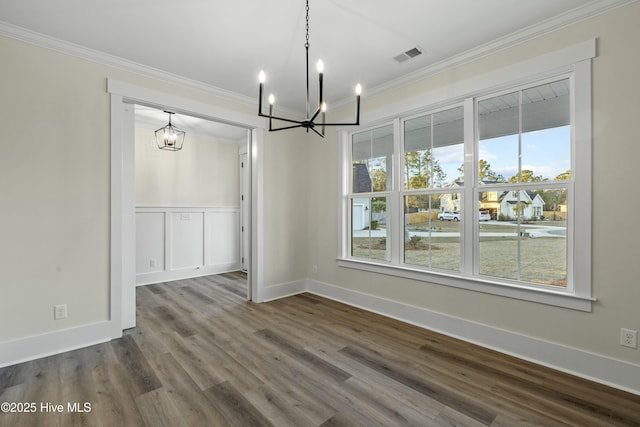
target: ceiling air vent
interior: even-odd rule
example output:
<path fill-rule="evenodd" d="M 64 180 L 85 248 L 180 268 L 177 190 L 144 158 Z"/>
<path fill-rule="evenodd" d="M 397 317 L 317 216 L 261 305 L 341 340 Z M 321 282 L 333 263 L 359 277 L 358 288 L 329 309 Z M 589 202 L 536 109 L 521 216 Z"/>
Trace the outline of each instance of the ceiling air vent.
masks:
<path fill-rule="evenodd" d="M 399 63 L 401 63 L 405 61 L 420 55 L 424 52 L 423 51 L 420 47 L 415 47 L 394 57 L 395 60 Z"/>

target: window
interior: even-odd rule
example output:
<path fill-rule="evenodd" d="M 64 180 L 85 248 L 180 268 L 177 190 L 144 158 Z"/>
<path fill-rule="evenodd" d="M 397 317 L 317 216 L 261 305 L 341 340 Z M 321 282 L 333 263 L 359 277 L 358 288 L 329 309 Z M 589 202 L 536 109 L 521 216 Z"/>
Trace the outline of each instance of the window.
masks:
<path fill-rule="evenodd" d="M 460 223 L 462 206 L 459 189 L 462 171 L 464 160 L 464 131 L 463 120 L 464 110 L 461 105 L 451 108 L 410 118 L 402 121 L 403 171 L 403 180 L 404 188 L 401 194 L 404 208 L 403 215 L 404 234 L 403 259 L 405 264 L 460 272 L 461 265 L 461 250 Z"/>
<path fill-rule="evenodd" d="M 579 189 L 590 189 L 590 75 L 586 66 L 577 66 L 548 77 L 490 91 L 480 90 L 449 103 L 440 102 L 438 107 L 404 117 L 398 116 L 379 126 L 345 135 L 343 154 L 352 171 L 345 189 L 345 219 L 349 224 L 339 265 L 589 311 L 591 307 L 590 276 L 581 272 L 590 262 L 590 196 Z"/>
<path fill-rule="evenodd" d="M 490 224 L 477 222 L 478 250 L 479 265 L 476 270 L 479 275 L 532 284 L 539 284 L 562 288 L 567 287 L 567 215 L 560 215 L 557 211 L 559 205 L 566 202 L 571 183 L 571 81 L 568 77 L 477 99 L 475 113 L 477 125 L 477 157 L 478 183 L 476 190 L 481 209 L 491 209 L 496 212 L 498 221 Z M 496 201 L 482 202 L 490 198 Z"/>
<path fill-rule="evenodd" d="M 384 126 L 378 128 L 354 134 L 352 138 L 352 159 L 351 223 L 351 256 L 366 259 L 389 261 L 390 257 L 387 242 L 389 235 L 387 216 L 390 195 L 393 189 L 393 126 Z"/>

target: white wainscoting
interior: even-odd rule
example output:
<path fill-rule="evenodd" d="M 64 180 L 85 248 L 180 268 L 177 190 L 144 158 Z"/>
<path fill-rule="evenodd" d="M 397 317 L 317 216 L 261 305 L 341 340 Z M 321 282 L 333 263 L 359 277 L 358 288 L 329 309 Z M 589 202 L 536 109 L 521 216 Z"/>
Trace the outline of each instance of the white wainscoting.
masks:
<path fill-rule="evenodd" d="M 240 207 L 136 207 L 136 285 L 141 285 L 188 278 L 237 270 L 241 268 L 240 241 Z"/>

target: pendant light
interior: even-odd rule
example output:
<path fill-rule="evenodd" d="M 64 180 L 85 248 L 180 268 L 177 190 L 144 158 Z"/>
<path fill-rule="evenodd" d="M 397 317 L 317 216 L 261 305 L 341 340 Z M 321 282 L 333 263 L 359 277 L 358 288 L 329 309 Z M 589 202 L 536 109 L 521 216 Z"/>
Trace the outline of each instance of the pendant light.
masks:
<path fill-rule="evenodd" d="M 158 148 L 170 151 L 178 151 L 182 149 L 186 133 L 175 126 L 171 122 L 171 117 L 174 113 L 167 111 L 163 111 L 169 114 L 169 123 L 165 126 L 155 131 L 155 137 Z"/>
<path fill-rule="evenodd" d="M 310 109 L 309 83 L 309 1 L 306 1 L 306 41 L 304 46 L 306 53 L 306 116 L 305 120 L 295 120 L 274 115 L 273 113 L 275 98 L 273 94 L 269 95 L 269 114 L 264 114 L 262 110 L 262 102 L 264 85 L 266 78 L 265 71 L 259 72 L 259 97 L 258 116 L 269 118 L 269 131 L 277 131 L 301 127 L 306 129 L 307 133 L 311 130 L 320 136 L 324 138 L 325 130 L 325 126 L 348 126 L 359 125 L 360 115 L 360 103 L 361 87 L 359 83 L 355 88 L 356 100 L 356 118 L 354 122 L 350 123 L 326 123 L 325 118 L 326 106 L 323 96 L 323 80 L 324 64 L 320 59 L 317 64 L 318 77 L 319 81 L 319 102 L 312 115 Z M 275 128 L 273 126 L 273 120 L 275 120 L 292 123 L 292 125 Z"/>

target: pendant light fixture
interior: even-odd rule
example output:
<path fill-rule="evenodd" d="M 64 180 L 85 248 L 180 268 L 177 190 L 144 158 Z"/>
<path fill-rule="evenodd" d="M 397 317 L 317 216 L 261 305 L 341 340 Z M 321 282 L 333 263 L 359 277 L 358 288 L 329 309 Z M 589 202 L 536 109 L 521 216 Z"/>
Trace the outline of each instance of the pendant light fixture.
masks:
<path fill-rule="evenodd" d="M 275 99 L 274 95 L 270 94 L 268 99 L 269 105 L 269 114 L 264 114 L 262 110 L 263 92 L 266 76 L 264 71 L 260 71 L 259 76 L 259 97 L 258 116 L 269 118 L 269 131 L 276 131 L 301 127 L 306 129 L 307 133 L 311 130 L 320 136 L 324 138 L 325 130 L 325 126 L 348 126 L 359 125 L 360 115 L 360 101 L 361 87 L 359 83 L 355 88 L 356 98 L 356 120 L 352 123 L 325 123 L 326 106 L 323 96 L 323 79 L 324 65 L 321 60 L 318 61 L 317 66 L 319 85 L 318 105 L 312 115 L 310 109 L 309 83 L 309 2 L 308 0 L 306 2 L 306 41 L 304 45 L 306 53 L 306 120 L 298 120 L 277 116 L 273 114 Z M 273 126 L 273 120 L 277 120 L 285 122 L 292 123 L 292 125 L 275 128 Z M 320 130 L 316 129 L 318 126 Z"/>
<path fill-rule="evenodd" d="M 158 148 L 171 151 L 178 151 L 182 149 L 183 144 L 185 137 L 185 132 L 174 126 L 171 122 L 171 117 L 174 113 L 167 111 L 163 111 L 169 114 L 169 123 L 165 126 L 155 131 L 155 137 Z"/>

